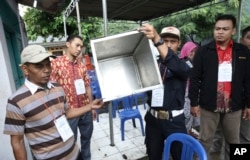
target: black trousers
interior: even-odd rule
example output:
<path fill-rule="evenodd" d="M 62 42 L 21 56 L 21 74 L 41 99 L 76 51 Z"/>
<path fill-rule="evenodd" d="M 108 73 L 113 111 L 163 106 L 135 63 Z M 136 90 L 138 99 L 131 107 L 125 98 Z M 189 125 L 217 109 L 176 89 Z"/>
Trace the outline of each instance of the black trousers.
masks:
<path fill-rule="evenodd" d="M 166 138 L 171 134 L 174 133 L 187 133 L 187 131 L 185 125 L 185 118 L 184 114 L 182 114 L 176 117 L 166 120 L 158 119 L 151 115 L 151 113 L 147 112 L 145 116 L 146 127 L 145 128 L 146 135 L 145 140 L 146 147 L 149 160 L 162 160 L 163 156 L 164 143 Z M 179 160 L 181 159 L 181 155 L 182 145 L 180 142 L 173 142 L 171 146 L 171 155 L 173 160 Z"/>

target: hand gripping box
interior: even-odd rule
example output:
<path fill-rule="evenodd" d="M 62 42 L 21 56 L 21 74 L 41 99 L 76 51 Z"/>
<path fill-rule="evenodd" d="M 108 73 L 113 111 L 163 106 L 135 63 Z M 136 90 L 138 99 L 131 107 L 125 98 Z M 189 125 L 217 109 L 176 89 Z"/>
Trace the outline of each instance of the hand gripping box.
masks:
<path fill-rule="evenodd" d="M 143 92 L 162 87 L 162 82 L 157 63 L 156 56 L 158 52 L 152 44 L 151 40 L 148 40 L 144 34 L 137 31 L 132 31 L 130 32 L 124 33 L 103 38 L 91 40 L 91 46 L 95 68 L 101 91 L 102 97 L 105 102 L 113 100 L 119 98 L 137 93 Z"/>

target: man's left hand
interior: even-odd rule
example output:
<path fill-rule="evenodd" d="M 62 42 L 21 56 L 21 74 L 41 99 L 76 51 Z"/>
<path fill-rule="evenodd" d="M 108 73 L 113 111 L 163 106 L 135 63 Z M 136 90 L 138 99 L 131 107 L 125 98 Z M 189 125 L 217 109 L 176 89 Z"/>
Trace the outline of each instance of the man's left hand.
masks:
<path fill-rule="evenodd" d="M 250 108 L 245 108 L 243 112 L 243 117 L 241 117 L 245 120 L 250 120 Z"/>

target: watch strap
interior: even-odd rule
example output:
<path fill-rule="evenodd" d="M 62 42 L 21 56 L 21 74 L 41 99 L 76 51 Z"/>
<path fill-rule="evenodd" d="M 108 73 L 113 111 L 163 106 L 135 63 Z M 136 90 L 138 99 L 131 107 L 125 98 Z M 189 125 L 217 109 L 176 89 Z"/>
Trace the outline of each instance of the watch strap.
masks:
<path fill-rule="evenodd" d="M 157 47 L 164 44 L 164 41 L 161 37 L 160 40 L 153 45 L 156 47 Z"/>

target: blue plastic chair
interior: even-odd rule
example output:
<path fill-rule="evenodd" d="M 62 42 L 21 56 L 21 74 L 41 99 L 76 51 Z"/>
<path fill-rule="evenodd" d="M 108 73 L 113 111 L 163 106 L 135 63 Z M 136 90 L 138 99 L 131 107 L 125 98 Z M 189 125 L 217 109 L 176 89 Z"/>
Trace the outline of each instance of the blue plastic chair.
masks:
<path fill-rule="evenodd" d="M 140 92 L 142 93 L 137 93 L 132 95 L 132 97 L 134 100 L 132 101 L 134 101 L 136 106 L 138 106 L 138 103 L 139 101 L 142 102 L 143 106 L 144 104 L 144 109 L 146 109 L 147 97 L 146 93 L 144 92 Z"/>
<path fill-rule="evenodd" d="M 177 141 L 182 143 L 182 147 L 181 160 L 193 160 L 195 152 L 199 159 L 200 160 L 207 160 L 207 157 L 205 149 L 203 147 L 199 141 L 193 137 L 187 134 L 181 133 L 173 133 L 166 139 L 164 149 L 164 159 L 162 160 L 169 160 L 170 154 L 170 149 L 172 142 Z"/>
<path fill-rule="evenodd" d="M 91 84 L 93 98 L 95 99 L 96 98 L 101 98 L 102 97 L 98 82 L 95 82 L 95 84 Z M 99 122 L 99 115 L 100 109 L 98 109 L 96 110 L 97 116 L 97 122 Z"/>
<path fill-rule="evenodd" d="M 134 128 L 135 126 L 136 128 L 135 119 L 139 119 L 140 122 L 142 135 L 145 136 L 144 129 L 143 120 L 139 110 L 138 109 L 136 105 L 135 108 L 133 108 L 132 101 L 133 100 L 131 96 L 127 96 L 127 97 L 120 98 L 112 101 L 112 105 L 114 108 L 114 110 L 117 110 L 120 120 L 120 124 L 121 136 L 122 141 L 124 141 L 125 138 L 124 133 L 124 125 L 126 120 L 132 119 L 133 124 Z M 121 104 L 121 106 L 118 105 Z M 121 107 L 123 108 L 118 108 Z"/>
<path fill-rule="evenodd" d="M 96 75 L 95 71 L 93 70 L 89 70 L 88 73 L 90 80 L 90 86 L 92 90 L 92 94 L 93 98 L 101 98 L 102 96 L 100 89 L 99 83 L 97 78 Z M 99 122 L 99 110 L 96 110 L 97 116 L 97 122 Z"/>

